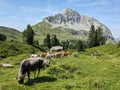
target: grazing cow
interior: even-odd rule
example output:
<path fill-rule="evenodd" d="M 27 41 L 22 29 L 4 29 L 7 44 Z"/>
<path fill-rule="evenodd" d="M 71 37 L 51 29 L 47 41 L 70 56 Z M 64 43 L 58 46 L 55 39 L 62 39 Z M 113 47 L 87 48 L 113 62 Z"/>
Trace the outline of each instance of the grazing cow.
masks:
<path fill-rule="evenodd" d="M 36 58 L 41 56 L 37 54 L 33 54 L 32 53 L 31 58 Z"/>
<path fill-rule="evenodd" d="M 51 53 L 47 53 L 45 57 L 45 59 L 51 59 L 53 57 Z"/>
<path fill-rule="evenodd" d="M 45 58 L 45 56 L 48 54 L 46 53 L 42 53 L 40 56 L 40 57 Z"/>
<path fill-rule="evenodd" d="M 34 76 L 35 78 L 37 68 L 38 70 L 37 78 L 39 76 L 40 70 L 41 69 L 45 67 L 48 67 L 50 65 L 50 61 L 48 60 L 44 60 L 40 58 L 28 58 L 26 59 L 21 62 L 18 74 L 18 81 L 21 85 L 23 83 L 25 76 L 26 72 L 28 76 L 28 80 L 30 80 L 30 71 L 36 71 L 34 72 Z"/>
<path fill-rule="evenodd" d="M 59 53 L 55 53 L 55 58 L 60 58 L 61 56 L 61 54 Z"/>

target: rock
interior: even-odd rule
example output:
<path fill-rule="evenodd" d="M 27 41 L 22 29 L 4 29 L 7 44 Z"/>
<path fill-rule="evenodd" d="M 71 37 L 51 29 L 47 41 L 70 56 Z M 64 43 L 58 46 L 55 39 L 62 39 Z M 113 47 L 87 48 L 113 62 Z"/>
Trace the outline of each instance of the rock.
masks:
<path fill-rule="evenodd" d="M 100 54 L 96 52 L 91 53 L 91 56 L 100 56 Z"/>
<path fill-rule="evenodd" d="M 14 67 L 10 64 L 1 63 L 1 66 L 5 68 Z"/>
<path fill-rule="evenodd" d="M 63 50 L 63 47 L 61 46 L 55 46 L 51 48 L 50 51 L 59 51 Z"/>

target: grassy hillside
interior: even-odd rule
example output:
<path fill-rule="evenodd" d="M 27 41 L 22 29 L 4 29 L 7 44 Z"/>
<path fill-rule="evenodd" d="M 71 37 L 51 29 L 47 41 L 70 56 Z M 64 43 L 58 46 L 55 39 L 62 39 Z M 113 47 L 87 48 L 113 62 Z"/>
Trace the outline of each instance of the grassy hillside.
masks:
<path fill-rule="evenodd" d="M 70 55 L 66 57 L 60 58 L 55 58 L 51 60 L 51 66 L 46 69 L 41 71 L 40 77 L 38 78 L 33 79 L 33 75 L 31 75 L 32 80 L 28 82 L 26 77 L 25 82 L 26 83 L 22 85 L 18 84 L 17 80 L 16 79 L 20 62 L 25 58 L 30 57 L 30 54 L 23 54 L 15 56 L 13 56 L 0 60 L 0 63 L 6 63 L 4 62 L 11 63 L 13 66 L 13 68 L 4 68 L 0 67 L 0 89 L 3 90 L 119 90 L 120 88 L 120 48 L 115 45 L 104 45 L 106 46 L 102 46 L 89 49 L 83 52 L 78 53 Z M 97 53 L 97 55 L 90 55 L 93 53 Z"/>
<path fill-rule="evenodd" d="M 84 31 L 80 30 L 82 31 L 77 31 L 67 28 L 66 29 L 61 27 L 55 28 L 51 28 L 53 27 L 49 24 L 45 22 L 41 22 L 37 24 L 32 27 L 35 32 L 35 39 L 39 41 L 41 43 L 43 43 L 43 41 L 48 33 L 49 34 L 52 36 L 53 35 L 57 35 L 57 36 L 60 41 L 64 40 L 62 41 L 69 40 L 72 38 L 73 41 L 73 39 L 77 39 L 86 40 L 87 38 L 86 34 L 87 36 L 88 34 L 88 32 Z"/>
<path fill-rule="evenodd" d="M 22 33 L 15 29 L 6 27 L 0 26 L 0 33 L 3 34 L 7 36 L 7 40 L 10 41 L 10 40 L 21 41 L 22 39 Z"/>
<path fill-rule="evenodd" d="M 29 45 L 23 43 L 17 42 L 6 42 L 0 41 L 0 58 L 4 58 L 10 56 L 15 56 L 19 54 L 30 53 L 34 53 L 38 51 L 39 51 L 39 50 Z"/>
<path fill-rule="evenodd" d="M 92 48 L 88 50 L 88 54 L 90 52 L 96 52 L 101 55 L 105 55 L 103 56 L 107 55 L 115 57 L 119 57 L 120 55 L 120 46 L 119 46 L 116 44 L 107 44 L 109 45 L 105 45 L 97 47 Z"/>

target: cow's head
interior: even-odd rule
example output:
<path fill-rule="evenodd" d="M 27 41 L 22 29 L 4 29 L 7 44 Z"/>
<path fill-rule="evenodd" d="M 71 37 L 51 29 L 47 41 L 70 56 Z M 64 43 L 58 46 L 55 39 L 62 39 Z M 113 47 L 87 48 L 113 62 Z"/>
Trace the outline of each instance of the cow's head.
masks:
<path fill-rule="evenodd" d="M 50 65 L 50 60 L 45 59 L 44 61 L 43 59 L 43 66 L 45 67 L 49 67 Z"/>
<path fill-rule="evenodd" d="M 21 84 L 23 84 L 25 76 L 25 75 L 20 74 L 19 76 L 18 74 L 18 82 Z"/>

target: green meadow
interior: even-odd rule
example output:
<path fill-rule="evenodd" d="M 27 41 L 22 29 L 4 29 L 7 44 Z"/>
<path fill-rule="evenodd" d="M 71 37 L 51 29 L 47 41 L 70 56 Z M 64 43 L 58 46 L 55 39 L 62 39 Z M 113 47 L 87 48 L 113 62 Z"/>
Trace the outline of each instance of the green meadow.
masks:
<path fill-rule="evenodd" d="M 27 76 L 25 79 L 24 84 L 19 84 L 16 78 L 17 78 L 18 71 L 20 63 L 23 59 L 30 57 L 30 55 L 29 53 L 23 54 L 19 54 L 15 56 L 11 56 L 3 59 L 0 59 L 0 63 L 9 63 L 13 65 L 14 66 L 10 68 L 6 68 L 0 67 L 0 90 L 120 90 L 120 47 L 116 46 L 118 45 L 108 44 L 110 45 L 105 45 L 89 49 L 86 50 L 78 53 L 74 53 L 71 55 L 61 58 L 53 58 L 49 61 L 51 62 L 50 67 L 41 70 L 39 78 L 33 78 L 33 72 L 31 72 L 31 80 L 29 81 L 27 81 Z"/>

